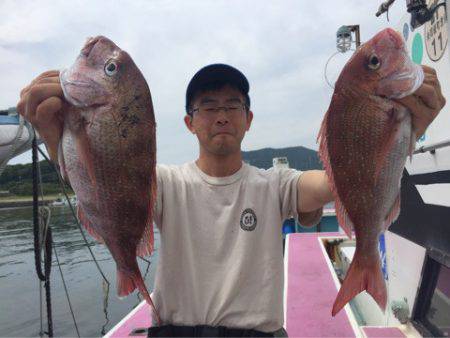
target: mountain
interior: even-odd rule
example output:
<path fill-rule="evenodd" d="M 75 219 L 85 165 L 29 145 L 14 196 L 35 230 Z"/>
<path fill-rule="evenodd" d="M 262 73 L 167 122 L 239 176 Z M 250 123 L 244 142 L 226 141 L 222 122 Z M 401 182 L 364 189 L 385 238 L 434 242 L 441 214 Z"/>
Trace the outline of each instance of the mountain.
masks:
<path fill-rule="evenodd" d="M 323 169 L 319 161 L 317 152 L 307 148 L 299 146 L 279 149 L 268 148 L 252 151 L 242 151 L 244 161 L 257 167 L 267 169 L 273 166 L 273 157 L 287 157 L 289 162 L 289 166 L 298 170 L 319 169 Z M 17 195 L 32 195 L 32 164 L 26 164 L 8 165 L 3 173 L 0 177 L 0 191 L 8 191 L 12 194 Z M 51 165 L 44 161 L 40 162 L 44 193 L 57 193 L 61 191 L 56 173 Z"/>
<path fill-rule="evenodd" d="M 298 170 L 322 169 L 322 166 L 318 157 L 318 153 L 316 151 L 300 146 L 296 147 L 291 147 L 278 149 L 268 148 L 252 151 L 242 151 L 244 161 L 256 167 L 267 169 L 273 166 L 273 157 L 287 157 L 288 159 L 290 168 L 294 168 Z"/>
<path fill-rule="evenodd" d="M 0 115 L 16 115 L 17 113 L 16 107 L 12 107 L 2 110 L 0 110 Z"/>

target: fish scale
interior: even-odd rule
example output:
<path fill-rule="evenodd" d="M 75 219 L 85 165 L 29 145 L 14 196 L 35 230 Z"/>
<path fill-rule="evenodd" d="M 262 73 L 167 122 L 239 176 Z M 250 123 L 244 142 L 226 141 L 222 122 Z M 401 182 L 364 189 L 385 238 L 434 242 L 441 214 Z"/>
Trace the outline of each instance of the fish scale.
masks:
<path fill-rule="evenodd" d="M 405 162 L 414 140 L 410 114 L 405 107 L 396 102 L 395 98 L 403 97 L 412 93 L 420 86 L 423 80 L 423 72 L 420 66 L 413 64 L 409 58 L 402 37 L 392 29 L 385 29 L 379 33 L 357 50 L 342 71 L 337 81 L 331 103 L 322 123 L 318 138 L 320 142 L 319 152 L 335 198 L 337 217 L 340 225 L 350 237 L 354 234 L 356 238 L 356 248 L 354 257 L 334 303 L 331 314 L 335 315 L 354 297 L 365 289 L 384 311 L 387 301 L 387 292 L 383 277 L 378 249 L 378 237 L 398 217 L 400 206 L 400 181 Z"/>

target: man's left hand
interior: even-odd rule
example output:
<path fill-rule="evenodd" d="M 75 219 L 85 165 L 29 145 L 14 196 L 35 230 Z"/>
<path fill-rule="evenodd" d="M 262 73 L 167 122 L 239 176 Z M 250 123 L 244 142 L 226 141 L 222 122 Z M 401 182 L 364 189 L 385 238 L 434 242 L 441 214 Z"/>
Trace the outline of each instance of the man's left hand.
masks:
<path fill-rule="evenodd" d="M 412 125 L 417 139 L 425 133 L 425 131 L 446 104 L 446 100 L 442 93 L 440 84 L 435 69 L 424 65 L 422 65 L 425 77 L 422 86 L 415 92 L 411 95 L 397 101 L 409 109 L 412 115 Z"/>

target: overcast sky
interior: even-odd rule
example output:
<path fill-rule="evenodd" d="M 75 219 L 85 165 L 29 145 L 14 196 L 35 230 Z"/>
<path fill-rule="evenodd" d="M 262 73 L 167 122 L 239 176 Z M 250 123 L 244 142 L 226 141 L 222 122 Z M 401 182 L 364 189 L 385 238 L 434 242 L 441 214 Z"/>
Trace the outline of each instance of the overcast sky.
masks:
<path fill-rule="evenodd" d="M 198 153 L 197 139 L 188 132 L 183 122 L 185 89 L 190 79 L 197 70 L 210 63 L 228 63 L 240 69 L 249 79 L 254 122 L 243 143 L 243 150 L 253 150 L 268 147 L 305 146 L 317 150 L 315 141 L 322 118 L 328 107 L 332 91 L 324 80 L 324 67 L 329 57 L 336 51 L 335 42 L 336 29 L 344 24 L 360 24 L 362 40 L 366 40 L 385 27 L 395 25 L 404 9 L 405 1 L 396 1 L 390 13 L 391 22 L 387 22 L 386 17 L 375 18 L 375 14 L 381 1 L 352 0 L 292 1 L 238 1 L 234 0 L 214 1 L 193 1 L 189 0 L 167 1 L 38 1 L 0 0 L 0 11 L 0 110 L 17 104 L 19 91 L 41 72 L 50 69 L 59 69 L 71 65 L 88 36 L 105 35 L 130 54 L 143 73 L 151 89 L 157 122 L 158 162 L 176 164 L 195 159 Z M 330 61 L 328 75 L 333 80 L 348 57 L 348 53 L 337 56 Z M 27 153 L 12 160 L 11 164 L 29 162 L 32 157 Z"/>

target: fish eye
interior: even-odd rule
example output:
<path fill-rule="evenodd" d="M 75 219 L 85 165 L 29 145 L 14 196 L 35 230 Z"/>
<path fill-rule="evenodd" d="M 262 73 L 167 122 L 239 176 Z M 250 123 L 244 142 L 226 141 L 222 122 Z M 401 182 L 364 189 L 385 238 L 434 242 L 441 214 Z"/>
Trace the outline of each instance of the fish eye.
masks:
<path fill-rule="evenodd" d="M 379 69 L 381 65 L 381 61 L 376 54 L 372 54 L 369 58 L 369 60 L 368 67 L 373 70 L 375 70 Z"/>
<path fill-rule="evenodd" d="M 114 76 L 117 72 L 118 68 L 117 64 L 113 61 L 108 61 L 105 66 L 104 68 L 105 74 L 109 76 Z"/>

